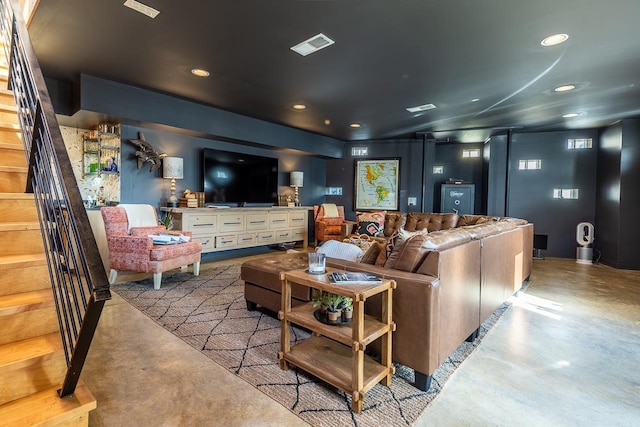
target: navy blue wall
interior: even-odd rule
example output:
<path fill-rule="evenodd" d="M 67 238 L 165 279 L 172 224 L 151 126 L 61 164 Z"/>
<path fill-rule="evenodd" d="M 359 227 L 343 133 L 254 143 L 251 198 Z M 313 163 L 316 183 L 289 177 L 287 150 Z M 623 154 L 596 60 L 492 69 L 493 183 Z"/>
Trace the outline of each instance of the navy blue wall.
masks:
<path fill-rule="evenodd" d="M 596 130 L 558 132 L 513 134 L 510 149 L 510 166 L 507 215 L 525 218 L 534 223 L 535 233 L 548 235 L 548 247 L 545 254 L 549 256 L 574 258 L 576 254 L 576 228 L 579 223 L 585 221 L 595 224 L 595 205 L 597 154 L 596 146 L 598 135 Z M 591 149 L 571 150 L 567 148 L 567 138 L 592 138 L 595 147 Z M 568 189 L 577 188 L 579 192 L 579 199 L 553 199 L 553 188 Z M 540 159 L 542 163 L 542 170 L 518 170 L 518 161 Z"/>
<path fill-rule="evenodd" d="M 147 203 L 160 207 L 166 203 L 170 194 L 168 180 L 162 178 L 162 168 L 149 173 L 150 163 L 145 163 L 141 169 L 137 169 L 136 146 L 127 141 L 138 138 L 138 131 L 142 131 L 146 140 L 158 151 L 174 157 L 182 157 L 184 161 L 184 179 L 176 180 L 176 196 L 181 196 L 184 190 L 202 191 L 202 159 L 201 154 L 203 148 L 213 148 L 237 152 L 279 158 L 279 194 L 293 194 L 293 189 L 289 187 L 289 172 L 295 170 L 304 171 L 304 185 L 300 190 L 300 197 L 302 205 L 310 205 L 324 202 L 326 162 L 324 159 L 287 152 L 249 146 L 228 142 L 196 137 L 172 132 L 127 125 L 121 125 L 122 143 L 121 170 L 121 203 Z"/>

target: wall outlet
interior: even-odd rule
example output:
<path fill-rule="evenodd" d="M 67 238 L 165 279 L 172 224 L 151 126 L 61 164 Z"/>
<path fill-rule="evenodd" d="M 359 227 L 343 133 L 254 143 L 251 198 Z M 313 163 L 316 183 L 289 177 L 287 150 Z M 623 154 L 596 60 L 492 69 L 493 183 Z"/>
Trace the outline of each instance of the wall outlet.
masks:
<path fill-rule="evenodd" d="M 415 197 L 409 197 L 408 200 L 408 206 L 415 206 L 417 203 L 417 198 Z"/>

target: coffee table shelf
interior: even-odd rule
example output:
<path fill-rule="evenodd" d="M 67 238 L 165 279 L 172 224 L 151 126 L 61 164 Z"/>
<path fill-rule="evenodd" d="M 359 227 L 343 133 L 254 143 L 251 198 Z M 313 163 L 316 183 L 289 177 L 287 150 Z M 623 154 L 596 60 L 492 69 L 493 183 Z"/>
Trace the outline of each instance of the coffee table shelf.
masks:
<path fill-rule="evenodd" d="M 287 371 L 289 362 L 351 395 L 353 412 L 362 412 L 365 393 L 379 382 L 389 386 L 393 372 L 391 332 L 396 328 L 392 318 L 392 292 L 396 285 L 395 281 L 383 279 L 381 284 L 350 285 L 338 285 L 330 283 L 325 275 L 311 275 L 302 270 L 294 270 L 281 274 L 282 288 L 282 310 L 278 313 L 281 324 L 281 350 L 278 355 L 282 369 Z M 353 318 L 351 324 L 333 325 L 324 324 L 315 318 L 313 302 L 292 308 L 291 303 L 291 283 L 293 283 L 353 298 Z M 381 318 L 364 314 L 364 304 L 367 298 L 381 293 Z M 314 333 L 311 337 L 291 346 L 290 324 L 294 324 L 307 328 Z M 381 339 L 381 355 L 380 362 L 364 354 L 365 347 L 377 339 Z M 326 272 L 338 271 L 333 268 Z"/>
<path fill-rule="evenodd" d="M 311 302 L 292 308 L 288 317 L 289 321 L 305 328 L 319 332 L 318 320 L 314 317 L 314 312 L 318 309 L 313 307 L 313 303 Z M 362 341 L 366 346 L 388 332 L 388 327 L 389 326 L 372 316 L 364 314 L 364 336 Z M 353 333 L 351 323 L 346 325 L 328 325 L 322 329 L 322 335 L 328 337 L 346 345 L 351 346 L 353 339 Z"/>
<path fill-rule="evenodd" d="M 353 360 L 352 349 L 325 337 L 313 336 L 291 347 L 291 351 L 286 356 L 287 361 L 300 368 L 312 373 L 328 383 L 344 391 L 352 392 Z M 387 368 L 365 354 L 363 364 L 363 386 L 361 391 L 365 393 L 387 376 Z M 322 371 L 322 375 L 317 374 Z"/>

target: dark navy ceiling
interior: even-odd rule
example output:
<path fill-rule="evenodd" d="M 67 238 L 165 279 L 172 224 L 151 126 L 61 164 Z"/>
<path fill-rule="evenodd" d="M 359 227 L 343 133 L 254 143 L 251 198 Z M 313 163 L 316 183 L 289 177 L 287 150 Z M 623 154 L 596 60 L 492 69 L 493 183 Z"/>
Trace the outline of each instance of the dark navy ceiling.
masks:
<path fill-rule="evenodd" d="M 424 0 L 143 0 L 161 13 L 154 20 L 124 7 L 123 0 L 47 0 L 40 3 L 29 30 L 44 73 L 48 77 L 73 83 L 83 73 L 155 90 L 252 117 L 348 141 L 408 137 L 425 132 L 428 136 L 475 143 L 510 128 L 519 131 L 531 131 L 602 127 L 640 113 L 640 0 L 587 1 L 583 0 L 458 0 L 446 1 Z M 321 32 L 336 43 L 304 58 L 288 48 Z M 563 32 L 570 36 L 565 44 L 544 48 L 539 43 L 545 36 Z M 434 103 L 438 108 L 420 113 L 407 113 L 406 107 Z M 212 73 L 207 79 L 193 76 L 189 70 L 202 67 Z M 569 83 L 576 85 L 574 92 L 556 93 L 552 88 Z M 295 111 L 291 106 L 297 102 L 309 106 L 305 111 Z M 565 113 L 580 113 L 576 118 L 561 118 Z M 349 126 L 354 122 L 362 125 L 357 130 Z"/>

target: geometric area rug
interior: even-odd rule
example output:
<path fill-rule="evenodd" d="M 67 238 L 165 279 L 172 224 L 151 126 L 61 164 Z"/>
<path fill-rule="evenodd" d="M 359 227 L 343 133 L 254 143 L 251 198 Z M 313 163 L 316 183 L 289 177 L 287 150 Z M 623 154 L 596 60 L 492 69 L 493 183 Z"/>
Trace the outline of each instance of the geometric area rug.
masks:
<path fill-rule="evenodd" d="M 404 426 L 413 424 L 442 389 L 447 380 L 479 343 L 508 307 L 508 303 L 503 305 L 481 326 L 479 337 L 472 343 L 465 342 L 435 371 L 429 392 L 423 392 L 413 386 L 414 374 L 412 369 L 396 364 L 396 372 L 389 387 L 378 384 L 365 394 L 363 411 L 359 414 L 351 412 L 351 400 L 349 395 L 294 367 L 286 371 L 281 370 L 277 356 L 280 346 L 280 323 L 272 314 L 258 310 L 251 312 L 247 310 L 244 298 L 244 283 L 240 278 L 240 263 L 201 270 L 197 278 L 189 272 L 163 275 L 161 290 L 153 290 L 152 279 L 113 285 L 111 289 L 167 330 L 217 363 L 249 383 L 313 426 Z M 309 337 L 306 331 L 293 326 L 291 335 L 292 343 Z"/>

